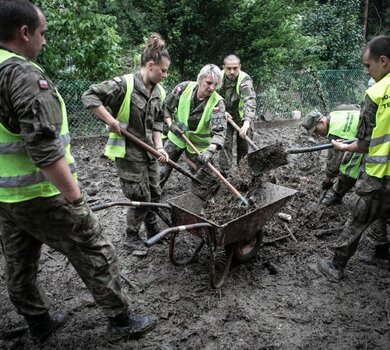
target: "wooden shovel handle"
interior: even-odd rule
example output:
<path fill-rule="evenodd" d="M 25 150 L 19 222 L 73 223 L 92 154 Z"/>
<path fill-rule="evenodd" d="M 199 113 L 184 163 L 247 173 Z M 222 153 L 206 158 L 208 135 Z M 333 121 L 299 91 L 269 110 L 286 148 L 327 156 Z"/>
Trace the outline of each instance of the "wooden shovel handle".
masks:
<path fill-rule="evenodd" d="M 217 169 L 209 162 L 207 162 L 207 165 L 218 178 L 228 187 L 230 191 L 236 195 L 245 205 L 249 205 L 246 199 L 242 196 L 240 192 L 233 187 Z M 199 156 L 201 153 L 196 147 L 188 138 L 188 137 L 183 134 L 181 135 L 188 145 L 193 149 L 195 153 Z"/>
<path fill-rule="evenodd" d="M 233 120 L 232 116 L 227 112 L 226 111 L 225 116 L 227 120 L 233 127 L 235 129 L 239 132 L 241 131 L 241 129 Z M 246 134 L 244 138 L 248 143 L 248 144 L 254 148 L 256 150 L 258 150 L 258 148 L 256 144 L 255 144 Z"/>

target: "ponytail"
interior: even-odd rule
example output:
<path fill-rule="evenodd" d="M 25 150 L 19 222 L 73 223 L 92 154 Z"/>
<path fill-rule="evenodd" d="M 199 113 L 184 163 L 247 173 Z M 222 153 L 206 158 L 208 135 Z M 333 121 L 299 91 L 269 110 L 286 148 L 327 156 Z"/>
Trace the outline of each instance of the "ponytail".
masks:
<path fill-rule="evenodd" d="M 152 33 L 148 39 L 144 50 L 141 56 L 141 66 L 144 66 L 148 61 L 152 61 L 157 64 L 161 63 L 163 56 L 169 60 L 171 59 L 165 45 L 165 41 L 162 38 L 158 33 Z"/>

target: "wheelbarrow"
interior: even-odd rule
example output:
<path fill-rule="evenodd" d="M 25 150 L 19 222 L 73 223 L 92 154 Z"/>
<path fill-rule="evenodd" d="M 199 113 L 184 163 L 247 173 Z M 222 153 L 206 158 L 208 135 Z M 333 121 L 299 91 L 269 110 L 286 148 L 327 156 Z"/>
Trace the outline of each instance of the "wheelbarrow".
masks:
<path fill-rule="evenodd" d="M 203 217 L 202 212 L 206 202 L 190 192 L 166 201 L 171 205 L 172 226 L 162 231 L 145 242 L 146 246 L 152 246 L 165 236 L 171 234 L 169 249 L 169 259 L 175 265 L 187 265 L 194 260 L 205 244 L 208 248 L 210 253 L 209 262 L 209 280 L 211 288 L 219 288 L 223 285 L 234 257 L 239 261 L 244 262 L 255 256 L 260 246 L 263 234 L 262 228 L 269 219 L 284 206 L 283 205 L 297 192 L 292 189 L 270 183 L 264 183 L 257 197 L 256 206 L 250 208 L 247 213 L 226 223 L 220 224 L 210 221 Z M 175 244 L 178 234 L 183 232 L 193 235 L 197 243 L 189 254 L 183 259 L 179 259 L 175 251 Z M 220 248 L 225 249 L 227 257 L 224 266 L 217 273 L 216 262 Z"/>

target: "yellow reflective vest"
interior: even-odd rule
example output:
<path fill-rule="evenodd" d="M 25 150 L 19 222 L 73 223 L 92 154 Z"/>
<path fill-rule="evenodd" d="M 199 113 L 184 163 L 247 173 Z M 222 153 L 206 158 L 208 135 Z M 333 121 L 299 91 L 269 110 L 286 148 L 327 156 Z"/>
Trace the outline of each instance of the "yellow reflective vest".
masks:
<path fill-rule="evenodd" d="M 360 112 L 356 110 L 347 110 L 345 111 L 334 111 L 330 113 L 330 117 L 328 135 L 334 135 L 346 140 L 354 139 L 356 136 L 358 125 L 359 120 Z M 348 162 L 340 165 L 339 169 L 340 173 L 341 173 L 352 178 L 357 179 L 363 156 L 363 154 L 353 153 Z"/>
<path fill-rule="evenodd" d="M 365 157 L 365 169 L 367 174 L 374 177 L 381 178 L 386 176 L 390 176 L 390 74 L 388 74 L 378 82 L 368 89 L 366 92 L 372 101 L 378 106 L 376 114 L 376 124 L 372 132 L 368 153 Z"/>
<path fill-rule="evenodd" d="M 123 129 L 127 130 L 129 124 L 130 118 L 130 107 L 131 97 L 134 87 L 134 74 L 123 75 L 126 81 L 126 92 L 122 103 L 118 113 L 115 120 L 119 121 L 120 125 Z M 104 155 L 113 161 L 116 158 L 124 158 L 126 151 L 126 141 L 124 137 L 115 133 L 109 133 L 109 137 L 106 146 Z M 166 94 L 164 89 L 159 83 L 157 85 L 160 91 L 160 95 L 161 101 L 165 101 Z"/>
<path fill-rule="evenodd" d="M 60 192 L 51 182 L 47 181 L 40 169 L 33 164 L 27 152 L 23 141 L 20 135 L 11 132 L 0 122 L 0 202 L 9 203 L 16 203 L 25 201 L 39 197 L 51 197 L 60 193 Z M 61 106 L 62 116 L 62 125 L 60 134 L 60 138 L 65 148 L 65 158 L 76 181 L 77 177 L 74 163 L 74 159 L 70 152 L 70 140 L 65 103 L 57 91 L 57 95 Z M 0 49 L 0 64 L 9 59 L 16 57 L 26 61 L 25 58 L 5 50 Z M 29 62 L 42 71 L 44 71 L 36 63 Z"/>
<path fill-rule="evenodd" d="M 215 90 L 208 99 L 201 118 L 195 131 L 188 130 L 188 119 L 190 114 L 191 98 L 193 91 L 198 84 L 195 82 L 190 82 L 180 97 L 178 107 L 174 119 L 175 123 L 184 131 L 184 133 L 200 152 L 202 152 L 206 150 L 210 144 L 211 139 L 210 124 L 213 109 L 222 98 Z M 187 147 L 187 151 L 193 154 L 196 152 L 189 146 L 184 141 L 169 130 L 168 136 L 169 140 L 175 144 L 178 147 L 183 149 Z"/>

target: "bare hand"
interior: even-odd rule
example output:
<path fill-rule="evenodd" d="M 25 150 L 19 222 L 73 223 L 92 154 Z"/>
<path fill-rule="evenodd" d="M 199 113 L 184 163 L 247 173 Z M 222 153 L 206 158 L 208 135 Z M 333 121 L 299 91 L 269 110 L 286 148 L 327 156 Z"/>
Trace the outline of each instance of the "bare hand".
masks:
<path fill-rule="evenodd" d="M 241 128 L 239 133 L 240 137 L 245 138 L 245 137 L 250 126 L 250 125 L 249 121 L 244 121 L 243 126 Z"/>
<path fill-rule="evenodd" d="M 108 130 L 111 132 L 115 133 L 119 135 L 121 135 L 121 133 L 120 129 L 121 129 L 119 121 L 115 120 L 114 121 L 108 124 L 107 127 L 108 125 Z"/>
<path fill-rule="evenodd" d="M 159 158 L 157 158 L 158 161 L 162 164 L 163 164 L 167 163 L 169 159 L 169 155 L 168 154 L 164 149 L 165 148 L 160 148 L 157 150 L 160 154 Z"/>
<path fill-rule="evenodd" d="M 334 140 L 335 139 L 331 140 L 331 144 L 332 143 L 335 150 L 340 151 L 348 151 L 348 149 L 349 145 L 344 143 L 340 140 Z"/>

